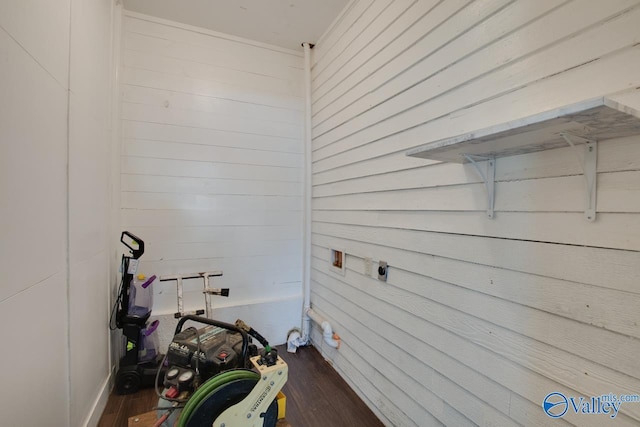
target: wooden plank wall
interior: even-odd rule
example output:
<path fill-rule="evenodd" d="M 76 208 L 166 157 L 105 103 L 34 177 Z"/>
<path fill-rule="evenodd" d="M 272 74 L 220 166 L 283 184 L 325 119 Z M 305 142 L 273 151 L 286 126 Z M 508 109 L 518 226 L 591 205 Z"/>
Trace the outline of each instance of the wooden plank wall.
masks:
<path fill-rule="evenodd" d="M 3 365 L 10 366 L 3 378 L 12 390 L 2 393 L 7 398 L 9 393 L 24 396 L 32 392 L 34 384 L 50 397 L 35 412 L 29 399 L 0 399 L 4 425 L 39 425 L 45 423 L 70 426 L 69 395 L 71 391 L 69 362 L 68 247 L 68 182 L 67 175 L 69 148 L 68 120 L 69 110 L 70 0 L 43 4 L 20 2 L 0 2 L 0 50 L 2 57 L 0 88 L 2 99 L 0 110 L 0 268 L 2 275 L 0 282 L 0 338 L 7 350 L 2 357 Z M 47 361 L 42 363 L 45 352 Z"/>
<path fill-rule="evenodd" d="M 540 407 L 545 395 L 556 390 L 570 396 L 635 393 L 640 389 L 640 367 L 635 359 L 640 350 L 640 193 L 640 136 L 606 141 L 599 144 L 598 175 L 598 220 L 592 224 L 583 219 L 584 182 L 576 155 L 569 147 L 497 160 L 495 220 L 487 219 L 484 186 L 470 165 L 449 164 L 406 157 L 406 150 L 423 144 L 594 97 L 640 87 L 640 6 L 638 1 L 382 0 L 355 0 L 313 50 L 313 171 L 312 306 L 332 323 L 343 344 L 337 351 L 323 344 L 316 329 L 313 334 L 326 357 L 389 426 L 456 425 L 604 425 L 608 416 L 575 415 L 570 411 L 560 420 L 551 420 Z M 387 261 L 391 267 L 386 284 L 365 274 L 364 258 Z M 617 426 L 640 424 L 640 404 L 626 403 L 615 420 Z M 337 274 L 329 265 L 330 248 L 346 250 L 346 275 Z"/>
<path fill-rule="evenodd" d="M 116 283 L 117 270 L 111 270 L 109 261 L 116 238 L 111 232 L 113 216 L 110 195 L 110 181 L 118 172 L 112 169 L 113 130 L 112 97 L 116 90 L 113 63 L 114 52 L 112 36 L 117 31 L 116 20 L 122 10 L 112 2 L 73 1 L 71 5 L 70 84 L 69 94 L 68 221 L 69 234 L 68 251 L 69 280 L 67 296 L 68 300 L 69 336 L 70 425 L 96 425 L 108 398 L 113 360 L 109 356 L 109 333 L 105 326 L 109 316 L 112 281 Z"/>
<path fill-rule="evenodd" d="M 50 397 L 34 406 L 32 399 L 2 399 L 3 426 L 39 425 L 80 426 L 96 424 L 108 398 L 110 374 L 109 333 L 107 328 L 110 274 L 109 257 L 112 241 L 109 237 L 111 223 L 109 182 L 112 177 L 110 158 L 112 143 L 113 39 L 116 18 L 120 9 L 114 2 L 88 2 L 81 0 L 63 0 L 46 4 L 39 2 L 0 2 L 0 50 L 2 58 L 0 88 L 2 103 L 0 110 L 0 219 L 0 269 L 2 276 L 0 283 L 0 338 L 6 345 L 2 361 L 8 368 L 4 380 L 12 389 L 2 395 L 28 396 L 35 388 Z"/>
<path fill-rule="evenodd" d="M 293 307 L 301 307 L 301 257 L 303 97 L 303 61 L 301 53 L 266 46 L 126 11 L 123 33 L 121 206 L 123 229 L 129 229 L 145 240 L 147 247 L 140 270 L 149 274 L 164 275 L 223 269 L 224 276 L 212 285 L 231 288 L 231 297 L 214 301 L 214 307 L 229 308 L 251 305 L 254 320 L 269 314 L 274 325 L 262 333 L 275 342 L 284 342 L 289 328 L 300 323 L 300 310 L 267 310 L 265 303 L 296 302 Z M 173 313 L 176 309 L 174 285 L 156 286 L 154 313 Z M 185 282 L 186 309 L 203 308 L 202 281 Z M 234 321 L 235 310 L 225 310 L 225 320 Z"/>

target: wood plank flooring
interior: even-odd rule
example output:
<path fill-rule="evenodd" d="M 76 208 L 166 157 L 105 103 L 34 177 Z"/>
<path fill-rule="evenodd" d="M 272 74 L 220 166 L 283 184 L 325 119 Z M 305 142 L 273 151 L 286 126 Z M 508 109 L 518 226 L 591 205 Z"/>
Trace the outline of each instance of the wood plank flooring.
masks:
<path fill-rule="evenodd" d="M 287 397 L 286 419 L 292 427 L 371 427 L 384 426 L 381 422 L 329 364 L 322 357 L 314 347 L 300 348 L 296 354 L 287 353 L 284 346 L 277 346 L 279 353 L 289 366 L 289 377 L 283 391 Z M 144 389 L 135 394 L 123 396 L 112 393 L 98 425 L 100 427 L 126 427 L 129 417 L 150 411 L 157 403 L 157 398 L 153 389 Z"/>

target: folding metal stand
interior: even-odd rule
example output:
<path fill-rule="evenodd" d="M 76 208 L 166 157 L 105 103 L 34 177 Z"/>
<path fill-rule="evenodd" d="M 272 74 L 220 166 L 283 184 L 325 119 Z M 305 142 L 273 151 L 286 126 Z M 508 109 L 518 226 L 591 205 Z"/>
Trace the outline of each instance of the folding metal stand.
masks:
<path fill-rule="evenodd" d="M 159 277 L 161 282 L 170 281 L 176 281 L 177 291 L 177 300 L 178 310 L 174 315 L 175 318 L 179 318 L 189 314 L 196 315 L 200 315 L 205 314 L 206 318 L 212 319 L 212 311 L 211 296 L 216 295 L 225 297 L 229 297 L 229 288 L 210 288 L 210 277 L 219 277 L 223 275 L 223 271 L 210 271 L 208 272 L 190 273 L 182 275 L 163 276 Z M 203 278 L 203 293 L 205 296 L 205 310 L 201 309 L 187 312 L 184 311 L 183 292 L 183 285 L 182 281 L 186 279 L 195 279 L 198 278 Z"/>

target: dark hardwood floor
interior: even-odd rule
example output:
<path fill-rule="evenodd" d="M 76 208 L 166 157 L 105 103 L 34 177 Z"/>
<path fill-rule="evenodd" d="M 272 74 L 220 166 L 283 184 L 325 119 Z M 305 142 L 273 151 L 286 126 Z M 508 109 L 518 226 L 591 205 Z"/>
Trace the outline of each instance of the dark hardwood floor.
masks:
<path fill-rule="evenodd" d="M 289 366 L 289 378 L 283 389 L 287 398 L 286 419 L 292 427 L 374 427 L 384 426 L 355 393 L 313 347 L 300 348 L 296 354 L 287 353 L 284 346 L 277 346 L 279 353 Z M 144 389 L 135 394 L 123 396 L 112 393 L 98 425 L 100 427 L 127 427 L 129 417 L 150 411 L 157 403 L 157 398 L 153 389 Z"/>

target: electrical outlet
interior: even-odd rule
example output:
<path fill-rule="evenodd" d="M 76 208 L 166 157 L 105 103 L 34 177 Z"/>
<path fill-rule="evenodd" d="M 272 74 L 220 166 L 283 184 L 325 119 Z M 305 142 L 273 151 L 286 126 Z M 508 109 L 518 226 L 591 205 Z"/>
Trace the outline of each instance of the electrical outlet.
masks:
<path fill-rule="evenodd" d="M 364 258 L 364 275 L 368 277 L 371 277 L 372 275 L 372 264 L 373 262 L 371 258 Z"/>
<path fill-rule="evenodd" d="M 386 261 L 379 261 L 378 269 L 377 274 L 378 272 L 378 279 L 382 281 L 387 281 L 388 270 L 388 266 Z"/>

